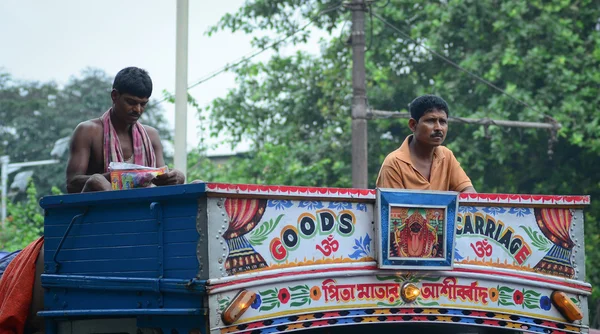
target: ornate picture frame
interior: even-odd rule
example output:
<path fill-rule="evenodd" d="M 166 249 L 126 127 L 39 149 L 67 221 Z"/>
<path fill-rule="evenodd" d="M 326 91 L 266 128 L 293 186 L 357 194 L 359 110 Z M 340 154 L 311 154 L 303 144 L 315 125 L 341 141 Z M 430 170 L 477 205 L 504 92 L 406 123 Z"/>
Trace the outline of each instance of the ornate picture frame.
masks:
<path fill-rule="evenodd" d="M 453 268 L 455 241 L 455 232 L 458 203 L 458 192 L 424 191 L 397 189 L 378 188 L 376 204 L 376 237 L 377 243 L 378 267 L 382 269 L 403 269 L 444 270 Z"/>

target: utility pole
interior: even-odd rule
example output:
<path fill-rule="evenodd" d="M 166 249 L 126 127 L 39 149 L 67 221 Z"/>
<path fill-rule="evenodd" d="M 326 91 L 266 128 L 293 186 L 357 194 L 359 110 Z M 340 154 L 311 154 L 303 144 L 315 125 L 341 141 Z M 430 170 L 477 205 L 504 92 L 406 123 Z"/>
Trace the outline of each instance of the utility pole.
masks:
<path fill-rule="evenodd" d="M 352 47 L 352 81 L 353 89 L 352 112 L 352 188 L 367 188 L 368 184 L 367 180 L 368 176 L 367 169 L 367 111 L 365 61 L 365 16 L 366 6 L 363 0 L 353 0 L 349 7 L 352 11 L 352 31 L 351 35 Z"/>
<path fill-rule="evenodd" d="M 189 0 L 177 0 L 176 27 L 176 76 L 175 99 L 175 133 L 174 144 L 175 148 L 174 161 L 174 167 L 182 172 L 185 178 L 187 174 L 187 102 L 188 104 L 187 95 L 188 49 L 188 36 Z"/>

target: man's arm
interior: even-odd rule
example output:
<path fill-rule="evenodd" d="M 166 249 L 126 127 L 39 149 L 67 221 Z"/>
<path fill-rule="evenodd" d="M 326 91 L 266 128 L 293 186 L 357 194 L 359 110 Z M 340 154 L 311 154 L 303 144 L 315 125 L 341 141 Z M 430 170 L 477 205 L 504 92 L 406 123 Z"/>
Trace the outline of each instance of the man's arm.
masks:
<path fill-rule="evenodd" d="M 185 177 L 181 171 L 172 168 L 169 172 L 158 176 L 153 180 L 153 183 L 158 186 L 169 185 L 183 184 L 185 181 Z M 149 126 L 145 126 L 146 131 L 152 143 L 156 158 L 156 166 L 161 167 L 165 165 L 163 153 L 163 149 L 162 145 L 158 131 L 154 128 Z"/>
<path fill-rule="evenodd" d="M 451 151 L 450 174 L 450 191 L 457 191 L 463 193 L 475 193 L 477 192 L 473 186 L 471 181 L 452 152 Z"/>
<path fill-rule="evenodd" d="M 94 135 L 95 125 L 89 121 L 81 123 L 75 129 L 71 138 L 68 163 L 66 173 L 67 193 L 78 193 L 82 191 L 86 183 L 93 175 L 86 175 L 88 169 L 91 152 L 93 133 Z M 109 181 L 109 173 L 102 174 Z"/>

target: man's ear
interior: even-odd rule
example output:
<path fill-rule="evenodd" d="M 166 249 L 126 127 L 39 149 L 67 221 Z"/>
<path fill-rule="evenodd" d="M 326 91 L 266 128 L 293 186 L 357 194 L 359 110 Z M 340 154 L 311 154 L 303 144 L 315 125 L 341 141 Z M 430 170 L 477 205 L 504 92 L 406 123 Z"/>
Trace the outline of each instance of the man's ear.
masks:
<path fill-rule="evenodd" d="M 113 103 L 117 103 L 116 102 L 118 99 L 120 95 L 120 94 L 116 89 L 112 89 L 111 94 L 111 98 Z"/>
<path fill-rule="evenodd" d="M 413 118 L 410 118 L 409 121 L 408 125 L 412 132 L 415 132 L 416 130 L 416 128 L 418 121 Z"/>

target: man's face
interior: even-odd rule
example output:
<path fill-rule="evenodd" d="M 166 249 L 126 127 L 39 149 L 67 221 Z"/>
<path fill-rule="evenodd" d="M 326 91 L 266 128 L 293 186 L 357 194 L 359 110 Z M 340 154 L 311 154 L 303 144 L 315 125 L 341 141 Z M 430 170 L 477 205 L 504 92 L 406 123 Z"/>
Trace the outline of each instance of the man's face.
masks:
<path fill-rule="evenodd" d="M 148 98 L 142 98 L 132 95 L 126 93 L 122 94 L 115 90 L 113 90 L 111 95 L 114 105 L 113 109 L 116 116 L 127 124 L 131 125 L 138 121 L 139 117 L 143 114 L 145 108 L 149 100 Z"/>
<path fill-rule="evenodd" d="M 417 121 L 410 119 L 409 126 L 413 132 L 415 139 L 421 143 L 433 146 L 438 146 L 442 144 L 446 136 L 448 128 L 448 118 L 446 114 L 443 110 L 434 109 L 431 111 L 426 113 Z"/>

